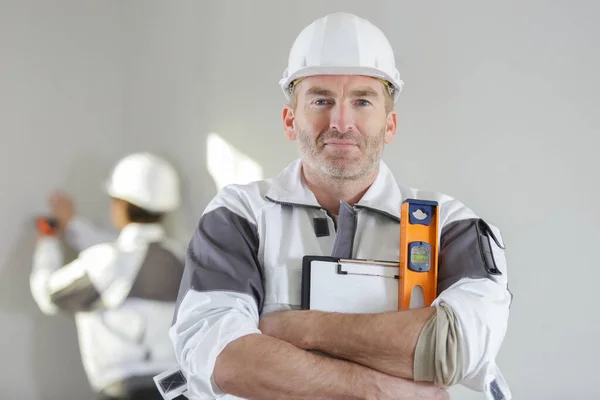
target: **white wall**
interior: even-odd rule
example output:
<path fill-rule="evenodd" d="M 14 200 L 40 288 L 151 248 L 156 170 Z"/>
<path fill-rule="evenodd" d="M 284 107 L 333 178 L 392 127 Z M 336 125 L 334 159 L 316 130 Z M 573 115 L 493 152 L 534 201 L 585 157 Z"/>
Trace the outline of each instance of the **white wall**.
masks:
<path fill-rule="evenodd" d="M 123 120 L 123 102 L 122 33 L 118 22 L 122 17 L 118 2 L 86 3 L 73 0 L 54 4 L 50 2 L 6 1 L 0 3 L 0 167 L 0 212 L 2 220 L 0 239 L 0 399 L 36 399 L 85 398 L 90 395 L 79 357 L 75 327 L 71 319 L 66 317 L 46 318 L 38 311 L 29 293 L 28 279 L 34 242 L 33 218 L 40 212 L 45 212 L 45 198 L 53 188 L 63 187 L 77 197 L 81 211 L 100 221 L 106 212 L 106 201 L 101 196 L 101 180 L 108 166 L 132 142 L 125 135 Z M 123 149 L 115 144 L 121 138 L 126 143 Z M 116 29 L 106 29 L 116 23 Z"/>
<path fill-rule="evenodd" d="M 173 229 L 184 241 L 203 208 L 216 191 L 206 167 L 206 135 L 214 131 L 262 165 L 266 177 L 275 174 L 297 155 L 294 144 L 284 140 L 279 112 L 284 100 L 277 84 L 293 40 L 301 28 L 324 13 L 346 9 L 370 19 L 384 30 L 394 46 L 405 85 L 398 107 L 399 125 L 397 141 L 386 149 L 385 159 L 404 184 L 444 191 L 458 198 L 504 230 L 510 268 L 510 286 L 515 295 L 508 334 L 498 361 L 517 399 L 594 399 L 600 396 L 595 380 L 600 315 L 589 308 L 599 275 L 592 252 L 599 237 L 594 227 L 600 223 L 593 201 L 599 194 L 598 129 L 600 122 L 596 109 L 600 90 L 600 58 L 595 41 L 600 35 L 600 27 L 595 21 L 600 5 L 593 1 L 476 2 L 342 1 L 130 1 L 78 2 L 74 0 L 50 3 L 17 1 L 0 3 L 0 154 L 3 230 L 0 243 L 0 385 L 3 398 L 46 399 L 83 397 L 87 390 L 78 357 L 74 327 L 68 318 L 42 318 L 29 296 L 27 278 L 33 242 L 31 217 L 44 210 L 44 198 L 53 187 L 63 186 L 80 200 L 82 212 L 105 224 L 106 207 L 100 185 L 112 162 L 125 153 L 142 148 L 161 152 L 175 162 L 186 180 L 184 213 L 174 217 Z M 454 398 L 481 399 L 481 395 L 457 389 Z M 430 147 L 425 158 L 413 150 L 423 142 Z"/>

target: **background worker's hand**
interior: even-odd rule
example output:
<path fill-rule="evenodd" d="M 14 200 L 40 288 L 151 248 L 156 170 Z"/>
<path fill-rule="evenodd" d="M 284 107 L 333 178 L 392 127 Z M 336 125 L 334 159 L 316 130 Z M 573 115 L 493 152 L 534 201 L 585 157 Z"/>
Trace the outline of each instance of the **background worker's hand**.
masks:
<path fill-rule="evenodd" d="M 73 200 L 69 196 L 62 192 L 55 192 L 50 196 L 49 201 L 53 217 L 56 218 L 58 225 L 58 230 L 63 233 L 75 215 L 75 208 Z"/>

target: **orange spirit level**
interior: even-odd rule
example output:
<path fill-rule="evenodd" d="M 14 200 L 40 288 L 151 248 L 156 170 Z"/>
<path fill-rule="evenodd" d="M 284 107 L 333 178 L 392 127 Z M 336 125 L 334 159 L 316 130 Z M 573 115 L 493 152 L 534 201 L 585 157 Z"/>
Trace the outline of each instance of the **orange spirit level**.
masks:
<path fill-rule="evenodd" d="M 403 310 L 411 309 L 411 301 L 420 287 L 423 294 L 423 306 L 429 307 L 437 295 L 437 286 L 439 237 L 438 233 L 439 223 L 438 203 L 434 201 L 407 199 L 401 204 L 400 243 L 399 286 L 398 299 L 398 309 Z"/>

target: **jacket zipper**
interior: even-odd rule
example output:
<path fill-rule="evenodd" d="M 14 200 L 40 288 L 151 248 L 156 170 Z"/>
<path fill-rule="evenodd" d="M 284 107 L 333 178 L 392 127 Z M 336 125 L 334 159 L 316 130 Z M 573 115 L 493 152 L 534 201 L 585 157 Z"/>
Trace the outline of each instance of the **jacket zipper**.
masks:
<path fill-rule="evenodd" d="M 334 225 L 337 227 L 336 221 L 332 214 L 327 210 L 323 208 L 323 207 L 310 205 L 297 203 L 286 202 L 275 200 L 269 197 L 270 196 L 265 196 L 268 200 L 274 203 L 282 205 L 299 207 L 313 209 L 324 211 L 325 211 L 328 216 L 334 221 Z"/>
<path fill-rule="evenodd" d="M 316 209 L 320 210 L 325 211 L 330 218 L 334 221 L 334 225 L 337 227 L 336 221 L 332 214 L 327 210 L 322 207 L 297 203 L 286 202 L 275 200 L 269 197 L 270 196 L 265 196 L 268 200 L 274 203 L 283 205 L 292 206 L 296 206 L 300 207 Z M 392 219 L 400 223 L 400 218 L 399 218 L 392 214 L 373 208 L 365 206 L 359 205 L 352 206 L 356 209 L 365 209 L 376 213 Z"/>
<path fill-rule="evenodd" d="M 358 209 L 366 209 L 370 211 L 374 212 L 392 219 L 398 222 L 400 222 L 400 218 L 396 217 L 396 216 L 391 214 L 384 211 L 379 210 L 374 208 L 369 207 L 360 205 L 355 205 L 354 207 Z"/>

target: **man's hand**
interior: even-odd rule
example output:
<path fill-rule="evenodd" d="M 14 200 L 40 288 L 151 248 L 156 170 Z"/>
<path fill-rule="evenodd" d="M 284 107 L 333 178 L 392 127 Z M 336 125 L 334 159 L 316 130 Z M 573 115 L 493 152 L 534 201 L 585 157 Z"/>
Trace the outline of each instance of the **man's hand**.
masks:
<path fill-rule="evenodd" d="M 59 231 L 64 232 L 75 215 L 75 208 L 74 204 L 72 200 L 69 196 L 64 193 L 60 192 L 56 192 L 51 195 L 49 201 L 52 212 L 52 214 L 56 219 L 58 223 L 58 227 Z"/>

